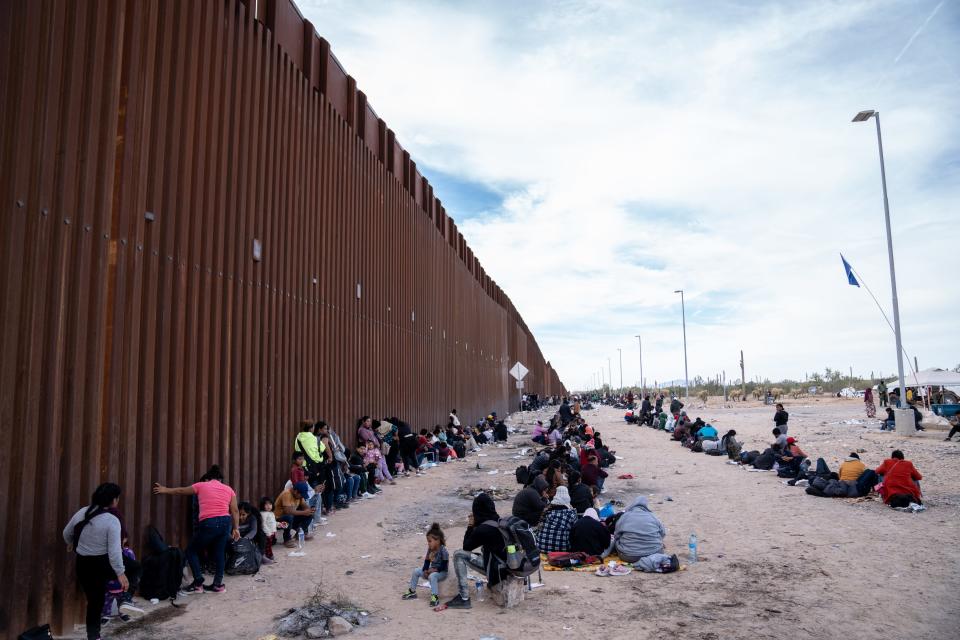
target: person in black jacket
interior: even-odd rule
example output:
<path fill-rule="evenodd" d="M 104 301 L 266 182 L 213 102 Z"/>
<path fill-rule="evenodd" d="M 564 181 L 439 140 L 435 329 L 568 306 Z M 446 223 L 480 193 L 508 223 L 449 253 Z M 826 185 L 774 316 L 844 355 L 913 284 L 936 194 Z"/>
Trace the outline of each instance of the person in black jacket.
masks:
<path fill-rule="evenodd" d="M 652 411 L 653 407 L 647 394 L 641 404 L 641 409 L 640 424 L 652 425 L 653 421 L 653 413 Z"/>
<path fill-rule="evenodd" d="M 567 398 L 564 398 L 558 411 L 560 416 L 562 426 L 564 427 L 572 420 L 573 414 Z"/>
<path fill-rule="evenodd" d="M 581 515 L 588 509 L 594 506 L 593 494 L 591 488 L 581 482 L 581 473 L 575 470 L 571 470 L 568 476 L 568 489 L 571 501 L 571 506 Z"/>
<path fill-rule="evenodd" d="M 596 510 L 590 507 L 584 514 L 573 526 L 570 533 L 570 541 L 571 551 L 578 552 L 584 552 L 590 555 L 601 556 L 610 544 L 611 534 L 607 528 L 600 520 Z"/>
<path fill-rule="evenodd" d="M 473 501 L 471 514 L 468 519 L 468 526 L 463 538 L 463 549 L 456 551 L 452 557 L 459 588 L 459 594 L 445 604 L 449 608 L 468 609 L 472 607 L 469 595 L 468 573 L 472 570 L 483 572 L 487 575 L 488 583 L 491 587 L 500 582 L 500 568 L 506 561 L 506 551 L 503 536 L 498 527 L 490 522 L 499 522 L 499 517 L 492 499 L 487 493 L 481 493 Z M 482 547 L 482 554 L 472 553 L 478 547 Z"/>
<path fill-rule="evenodd" d="M 518 492 L 514 499 L 512 510 L 512 515 L 526 521 L 532 528 L 538 524 L 543 511 L 548 503 L 546 496 L 548 484 L 543 475 L 537 474 L 529 486 Z"/>
<path fill-rule="evenodd" d="M 776 411 L 774 415 L 775 428 L 779 429 L 781 434 L 785 436 L 788 431 L 787 423 L 790 415 L 784 409 L 783 403 L 776 403 Z"/>

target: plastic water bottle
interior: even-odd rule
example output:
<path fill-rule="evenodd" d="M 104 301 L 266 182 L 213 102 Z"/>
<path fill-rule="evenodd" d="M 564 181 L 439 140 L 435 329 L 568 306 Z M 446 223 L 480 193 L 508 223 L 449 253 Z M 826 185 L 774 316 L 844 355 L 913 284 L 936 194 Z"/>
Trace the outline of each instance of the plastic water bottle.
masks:
<path fill-rule="evenodd" d="M 692 564 L 697 562 L 698 544 L 697 537 L 695 533 L 691 533 L 689 538 L 688 549 L 688 561 Z"/>
<path fill-rule="evenodd" d="M 304 532 L 302 528 L 298 528 L 298 550 L 303 550 L 305 536 Z"/>
<path fill-rule="evenodd" d="M 483 602 L 485 597 L 484 590 L 484 584 L 482 580 L 477 579 L 475 582 L 477 597 L 477 601 Z"/>

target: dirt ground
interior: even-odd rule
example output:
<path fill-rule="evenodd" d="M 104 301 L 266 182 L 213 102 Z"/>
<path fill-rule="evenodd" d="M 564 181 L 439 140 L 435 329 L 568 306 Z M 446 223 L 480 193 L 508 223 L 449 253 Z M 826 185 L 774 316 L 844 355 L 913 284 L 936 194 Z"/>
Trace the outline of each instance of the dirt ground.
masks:
<path fill-rule="evenodd" d="M 785 403 L 790 415 L 790 432 L 812 458 L 823 456 L 834 470 L 848 452 L 856 450 L 867 465 L 875 467 L 895 448 L 901 448 L 924 476 L 923 489 L 928 511 L 915 514 L 895 512 L 877 500 L 818 499 L 781 483 L 773 473 L 752 473 L 724 463 L 726 459 L 690 453 L 659 431 L 624 424 L 621 411 L 603 407 L 584 414 L 619 456 L 604 497 L 628 502 L 635 494 L 648 494 L 653 509 L 668 528 L 667 546 L 685 561 L 687 538 L 693 530 L 699 537 L 700 561 L 678 573 L 665 575 L 634 573 L 623 577 L 600 578 L 588 573 L 543 572 L 544 587 L 530 592 L 518 609 L 502 610 L 487 599 L 467 611 L 432 612 L 423 591 L 419 600 L 401 601 L 399 596 L 426 548 L 423 533 L 433 520 L 445 527 L 451 552 L 459 547 L 471 503 L 457 491 L 495 487 L 512 495 L 518 489 L 513 476 L 518 448 L 530 442 L 516 434 L 505 448 L 486 447 L 484 455 L 430 469 L 426 477 L 403 479 L 376 498 L 334 515 L 302 558 L 289 558 L 280 546 L 277 564 L 264 567 L 259 576 L 226 578 L 227 593 L 192 596 L 185 610 L 163 605 L 141 625 L 105 629 L 105 636 L 138 639 L 255 639 L 274 631 L 276 616 L 303 604 L 319 583 L 328 594 L 340 594 L 369 609 L 373 625 L 353 631 L 355 637 L 477 639 L 488 635 L 510 640 L 532 635 L 561 639 L 590 637 L 687 639 L 754 638 L 956 638 L 960 627 L 960 553 L 957 549 L 960 508 L 960 443 L 945 443 L 943 430 L 903 438 L 867 423 L 860 400 L 806 398 Z M 721 432 L 734 427 L 749 449 L 762 449 L 771 438 L 773 408 L 753 402 L 726 404 L 714 399 L 701 409 L 695 399 L 687 406 L 691 417 L 701 416 Z M 526 430 L 541 413 L 524 413 L 513 422 Z M 501 515 L 510 513 L 510 500 L 496 502 Z M 443 593 L 454 593 L 452 568 Z M 615 479 L 626 472 L 635 480 Z"/>

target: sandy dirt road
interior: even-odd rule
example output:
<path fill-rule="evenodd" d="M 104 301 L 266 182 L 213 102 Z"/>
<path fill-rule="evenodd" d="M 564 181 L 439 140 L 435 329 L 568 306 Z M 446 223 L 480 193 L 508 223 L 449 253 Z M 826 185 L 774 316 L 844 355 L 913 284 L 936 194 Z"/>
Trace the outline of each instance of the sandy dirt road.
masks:
<path fill-rule="evenodd" d="M 352 633 L 355 637 L 476 639 L 488 635 L 510 640 L 528 637 L 717 639 L 724 638 L 960 638 L 960 554 L 955 543 L 960 537 L 960 444 L 943 442 L 942 430 L 905 438 L 866 425 L 861 401 L 810 398 L 787 402 L 791 432 L 811 457 L 824 457 L 834 470 L 849 451 L 858 449 L 865 464 L 875 467 L 895 448 L 901 448 L 925 476 L 923 487 L 929 510 L 918 515 L 894 512 L 879 502 L 816 498 L 781 483 L 773 473 L 750 473 L 714 457 L 691 453 L 653 429 L 624 424 L 621 411 L 602 407 L 584 414 L 622 459 L 612 471 L 605 497 L 626 501 L 645 493 L 668 529 L 667 548 L 685 559 L 688 535 L 698 533 L 701 561 L 676 574 L 600 578 L 586 573 L 544 572 L 545 586 L 530 593 L 522 606 L 505 612 L 488 600 L 467 611 L 432 612 L 425 599 L 401 601 L 399 596 L 425 548 L 422 532 L 435 520 L 445 528 L 451 552 L 460 545 L 470 504 L 457 490 L 495 487 L 515 493 L 516 446 L 527 446 L 526 436 L 514 435 L 506 448 L 486 447 L 482 456 L 436 467 L 426 477 L 401 480 L 377 498 L 335 515 L 308 546 L 306 558 L 287 558 L 281 546 L 279 563 L 264 568 L 258 577 L 227 577 L 227 593 L 195 596 L 186 610 L 164 611 L 141 629 L 106 629 L 106 637 L 181 639 L 257 638 L 273 631 L 275 616 L 303 603 L 319 583 L 330 594 L 342 594 L 369 609 L 375 624 Z M 691 417 L 701 416 L 721 432 L 734 427 L 749 449 L 761 449 L 770 438 L 773 409 L 757 403 L 722 404 L 715 398 L 703 409 L 695 399 L 688 408 Z M 527 413 L 514 418 L 522 429 L 544 414 Z M 510 500 L 496 503 L 502 515 L 510 512 Z M 452 571 L 443 592 L 454 593 Z M 622 473 L 633 473 L 635 480 L 615 480 Z"/>

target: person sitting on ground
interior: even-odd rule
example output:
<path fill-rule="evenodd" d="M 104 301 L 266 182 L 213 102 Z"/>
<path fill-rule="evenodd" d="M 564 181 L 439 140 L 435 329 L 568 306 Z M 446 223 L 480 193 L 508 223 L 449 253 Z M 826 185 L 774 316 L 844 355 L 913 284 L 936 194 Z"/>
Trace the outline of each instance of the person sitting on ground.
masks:
<path fill-rule="evenodd" d="M 542 473 L 549 467 L 551 459 L 550 454 L 555 450 L 547 449 L 543 449 L 536 453 L 535 457 L 528 466 L 528 470 L 531 475 L 537 473 Z"/>
<path fill-rule="evenodd" d="M 544 473 L 544 477 L 548 484 L 547 494 L 551 499 L 555 494 L 557 487 L 558 487 L 566 483 L 562 470 L 562 464 L 559 459 L 552 460 Z"/>
<path fill-rule="evenodd" d="M 437 606 L 439 602 L 439 583 L 447 578 L 448 574 L 449 558 L 448 552 L 445 546 L 445 536 L 438 523 L 434 522 L 426 533 L 428 547 L 421 567 L 414 570 L 411 577 L 408 589 L 401 597 L 405 600 L 417 598 L 416 588 L 421 577 L 428 580 L 431 592 L 430 606 Z"/>
<path fill-rule="evenodd" d="M 719 443 L 719 448 L 721 455 L 725 453 L 730 459 L 738 460 L 742 449 L 742 444 L 736 440 L 737 431 L 733 430 L 729 430 L 721 439 Z"/>
<path fill-rule="evenodd" d="M 610 544 L 611 535 L 607 527 L 601 521 L 595 508 L 588 508 L 572 527 L 570 533 L 570 550 L 574 552 L 583 552 L 593 556 L 601 556 Z"/>
<path fill-rule="evenodd" d="M 604 479 L 608 477 L 608 473 L 599 467 L 599 463 L 596 454 L 590 454 L 587 459 L 587 464 L 582 467 L 581 472 L 582 482 L 590 486 L 596 486 L 602 494 L 603 490 Z"/>
<path fill-rule="evenodd" d="M 858 454 L 852 451 L 839 468 L 839 480 L 849 482 L 856 482 L 867 468 L 861 461 Z"/>
<path fill-rule="evenodd" d="M 602 442 L 601 434 L 598 430 L 593 437 L 594 449 L 599 459 L 601 468 L 606 468 L 615 464 L 616 460 L 615 451 L 610 451 L 608 447 Z"/>
<path fill-rule="evenodd" d="M 881 426 L 881 430 L 895 430 L 895 416 L 893 408 L 889 407 L 886 407 L 886 417 L 883 421 L 883 423 Z"/>
<path fill-rule="evenodd" d="M 266 537 L 260 513 L 250 502 L 240 502 L 238 506 L 239 514 L 239 539 L 230 543 L 227 548 L 227 573 L 232 575 L 238 562 L 245 564 L 252 562 L 258 568 L 263 562 L 266 549 Z M 253 543 L 253 549 L 240 547 L 240 542 L 247 540 Z M 253 554 L 255 557 L 244 560 L 237 556 L 245 551 L 250 553 L 246 555 Z"/>
<path fill-rule="evenodd" d="M 669 556 L 664 553 L 664 539 L 666 535 L 664 524 L 649 510 L 647 496 L 638 496 L 617 519 L 611 541 L 602 555 L 605 558 L 615 552 L 622 561 L 630 563 L 641 571 L 663 573 L 677 570 L 679 566 L 677 555 Z"/>
<path fill-rule="evenodd" d="M 360 443 L 372 442 L 379 448 L 380 444 L 380 440 L 374 432 L 372 419 L 368 416 L 363 416 L 357 420 L 357 442 Z"/>
<path fill-rule="evenodd" d="M 570 497 L 571 506 L 581 515 L 588 509 L 594 506 L 594 496 L 591 487 L 581 482 L 581 473 L 573 469 L 568 475 L 568 490 Z"/>
<path fill-rule="evenodd" d="M 453 556 L 454 568 L 458 583 L 458 594 L 446 603 L 448 608 L 467 609 L 472 607 L 469 595 L 469 571 L 481 571 L 487 576 L 488 584 L 491 588 L 500 582 L 500 569 L 506 562 L 506 546 L 498 525 L 500 518 L 492 499 L 488 494 L 482 493 L 474 498 L 461 550 L 456 551 Z M 482 547 L 482 554 L 472 553 L 478 547 Z"/>
<path fill-rule="evenodd" d="M 387 466 L 386 461 L 380 450 L 373 441 L 366 441 L 366 449 L 364 453 L 364 464 L 368 466 L 372 464 L 377 468 L 382 478 L 392 485 L 396 483 Z"/>
<path fill-rule="evenodd" d="M 542 421 L 538 420 L 535 425 L 532 432 L 531 436 L 531 440 L 536 443 L 542 445 L 546 445 L 546 436 L 547 432 L 543 425 Z"/>
<path fill-rule="evenodd" d="M 919 482 L 923 477 L 910 461 L 905 460 L 901 450 L 893 450 L 890 458 L 884 461 L 875 471 L 882 479 L 881 497 L 885 503 L 892 507 L 897 508 L 907 507 L 910 503 L 923 504 Z"/>
<path fill-rule="evenodd" d="M 914 415 L 915 429 L 918 431 L 925 431 L 924 427 L 921 424 L 923 418 L 922 414 L 917 407 L 916 404 L 910 404 L 910 408 Z"/>
<path fill-rule="evenodd" d="M 309 526 L 313 519 L 316 509 L 308 506 L 303 496 L 296 487 L 291 487 L 280 494 L 274 502 L 274 514 L 278 522 L 287 525 L 283 529 L 283 535 L 284 543 L 287 548 L 296 548 L 296 542 L 292 539 L 298 530 L 302 530 L 305 535 L 305 540 L 312 540 L 312 535 L 309 531 Z"/>
<path fill-rule="evenodd" d="M 495 441 L 502 442 L 506 442 L 508 438 L 508 431 L 504 421 L 500 420 L 495 423 L 494 430 L 494 437 Z"/>
<path fill-rule="evenodd" d="M 305 454 L 301 451 L 296 451 L 292 456 L 292 465 L 290 471 L 290 481 L 293 486 L 297 488 L 299 493 L 304 496 L 309 495 L 309 486 L 307 482 L 305 469 L 306 461 Z"/>
<path fill-rule="evenodd" d="M 775 428 L 771 431 L 775 439 L 771 446 L 771 447 L 777 451 L 784 451 L 787 446 L 787 436 L 782 433 L 779 428 Z"/>
<path fill-rule="evenodd" d="M 539 522 L 544 509 L 548 503 L 547 492 L 549 487 L 547 481 L 542 474 L 537 474 L 529 485 L 519 491 L 513 500 L 512 515 L 525 521 L 532 527 L 536 526 Z"/>
<path fill-rule="evenodd" d="M 778 460 L 780 468 L 778 475 L 781 477 L 796 478 L 800 478 L 803 470 L 802 465 L 807 456 L 799 446 L 796 439 L 792 437 L 788 437 L 786 441 L 787 446 Z"/>
<path fill-rule="evenodd" d="M 576 510 L 572 508 L 569 493 L 566 486 L 558 486 L 551 502 L 544 511 L 536 532 L 537 542 L 540 551 L 544 553 L 570 551 L 570 531 L 578 518 Z"/>
<path fill-rule="evenodd" d="M 351 451 L 348 460 L 350 470 L 361 477 L 361 496 L 364 498 L 370 498 L 381 491 L 376 485 L 376 476 L 377 464 L 368 464 L 363 460 L 366 452 L 366 445 L 360 442 L 356 448 Z"/>
<path fill-rule="evenodd" d="M 695 433 L 696 437 L 698 441 L 711 440 L 717 440 L 718 436 L 718 433 L 715 427 L 710 424 L 703 424 Z M 698 416 L 697 421 L 703 422 Z"/>

